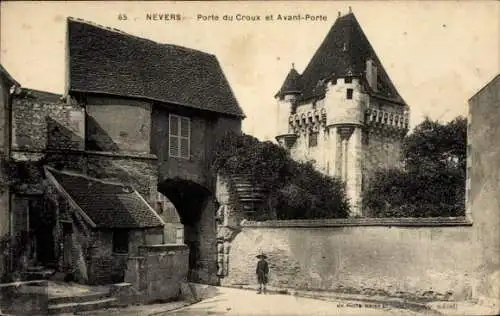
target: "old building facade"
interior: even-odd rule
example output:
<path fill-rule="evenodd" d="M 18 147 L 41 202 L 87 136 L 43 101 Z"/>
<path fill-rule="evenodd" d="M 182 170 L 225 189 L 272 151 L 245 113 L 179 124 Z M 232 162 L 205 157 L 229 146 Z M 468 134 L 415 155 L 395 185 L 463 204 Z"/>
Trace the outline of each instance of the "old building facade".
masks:
<path fill-rule="evenodd" d="M 19 91 L 20 85 L 7 71 L 1 64 L 0 67 L 0 235 L 2 252 L 0 255 L 0 275 L 4 274 L 10 264 L 7 259 L 5 246 L 10 234 L 10 192 L 10 182 L 6 174 L 8 167 L 8 158 L 10 154 L 11 116 L 11 108 L 13 95 Z"/>
<path fill-rule="evenodd" d="M 70 194 L 60 194 L 68 189 L 61 183 L 62 190 L 54 190 L 54 174 L 68 172 L 97 183 L 103 181 L 127 187 L 137 192 L 161 219 L 162 238 L 140 238 L 145 246 L 156 243 L 187 244 L 190 251 L 190 280 L 217 284 L 217 244 L 215 214 L 219 205 L 215 196 L 216 179 L 210 172 L 211 149 L 216 140 L 228 131 L 240 131 L 244 115 L 238 104 L 215 56 L 188 48 L 155 42 L 79 19 L 67 18 L 66 71 L 66 92 L 60 95 L 25 88 L 13 99 L 10 156 L 17 166 L 11 199 L 12 221 L 11 235 L 25 231 L 40 245 L 45 244 L 57 249 L 64 240 L 54 227 L 64 227 L 63 223 L 30 229 L 30 217 L 47 209 L 47 196 L 57 195 L 56 200 L 67 200 Z M 40 248 L 29 255 L 36 264 L 50 265 L 60 261 L 64 251 L 50 251 Z M 105 236 L 106 243 L 116 240 L 109 235 L 94 232 L 91 236 Z M 137 222 L 136 233 L 128 232 L 131 244 L 141 225 Z M 105 251 L 111 253 L 114 246 L 106 244 Z"/>
<path fill-rule="evenodd" d="M 372 172 L 381 167 L 394 167 L 399 165 L 401 142 L 408 129 L 409 108 L 396 89 L 352 12 L 344 16 L 339 16 L 322 43 L 303 72 L 299 74 L 293 66 L 275 97 L 277 101 L 279 133 L 276 138 L 278 142 L 289 150 L 293 158 L 302 161 L 314 161 L 316 168 L 326 174 L 341 178 L 346 184 L 346 189 L 351 205 L 352 216 L 364 216 L 361 195 L 362 191 L 369 183 Z"/>
<path fill-rule="evenodd" d="M 500 225 L 500 199 L 498 193 L 500 189 L 500 152 L 497 145 L 500 134 L 500 73 L 469 99 L 469 108 L 467 138 L 467 172 L 466 195 L 466 215 L 474 222 L 474 234 L 473 238 L 478 244 L 479 251 L 476 255 L 480 264 L 478 268 L 478 280 L 476 284 L 475 296 L 485 304 L 494 307 L 497 315 L 500 310 L 500 261 L 499 257 L 500 247 L 500 241 L 498 229 Z"/>

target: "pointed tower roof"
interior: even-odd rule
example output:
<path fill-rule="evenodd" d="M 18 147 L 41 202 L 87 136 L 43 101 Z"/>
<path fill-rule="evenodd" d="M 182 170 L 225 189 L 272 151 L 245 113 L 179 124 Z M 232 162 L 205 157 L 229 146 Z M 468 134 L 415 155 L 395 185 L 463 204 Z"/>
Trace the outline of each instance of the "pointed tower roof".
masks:
<path fill-rule="evenodd" d="M 275 96 L 276 97 L 281 97 L 286 94 L 300 94 L 302 91 L 301 75 L 295 69 L 293 63 L 292 66 L 282 86 Z"/>
<path fill-rule="evenodd" d="M 379 79 L 377 92 L 371 91 L 376 96 L 387 98 L 403 105 L 406 104 L 389 78 L 383 66 L 353 13 L 350 13 L 344 16 L 339 16 L 322 43 L 308 64 L 301 77 L 302 86 L 303 90 L 300 99 L 305 101 L 314 97 L 315 88 L 320 80 L 326 80 L 337 77 L 363 77 L 366 69 L 366 61 L 371 58 L 378 70 Z"/>

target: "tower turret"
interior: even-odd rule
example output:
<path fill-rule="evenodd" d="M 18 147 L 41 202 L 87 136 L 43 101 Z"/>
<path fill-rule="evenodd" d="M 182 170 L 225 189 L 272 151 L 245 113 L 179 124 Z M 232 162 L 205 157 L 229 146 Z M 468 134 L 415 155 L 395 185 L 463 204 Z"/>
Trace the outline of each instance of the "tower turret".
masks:
<path fill-rule="evenodd" d="M 381 168 L 396 167 L 400 165 L 402 141 L 408 126 L 408 106 L 395 87 L 353 13 L 350 7 L 346 16 L 340 14 L 322 42 L 301 74 L 292 68 L 281 88 L 277 94 L 279 119 L 277 140 L 289 149 L 292 157 L 299 161 L 312 161 L 317 170 L 331 176 L 335 176 L 344 181 L 351 208 L 351 216 L 369 215 L 370 210 L 363 210 L 362 192 L 370 185 L 375 171 Z"/>
<path fill-rule="evenodd" d="M 290 129 L 289 124 L 289 117 L 295 112 L 296 102 L 302 91 L 301 75 L 296 70 L 292 62 L 292 66 L 284 82 L 275 97 L 277 100 L 277 123 L 278 135 L 276 139 L 281 145 L 288 149 L 292 147 L 297 137 Z"/>

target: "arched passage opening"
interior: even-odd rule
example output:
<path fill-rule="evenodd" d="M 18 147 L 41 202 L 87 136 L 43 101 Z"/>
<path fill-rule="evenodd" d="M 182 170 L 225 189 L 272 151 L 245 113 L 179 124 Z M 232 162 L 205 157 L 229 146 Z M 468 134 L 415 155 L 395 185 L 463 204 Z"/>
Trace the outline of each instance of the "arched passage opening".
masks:
<path fill-rule="evenodd" d="M 215 217 L 218 204 L 212 192 L 205 187 L 195 182 L 178 178 L 164 180 L 158 186 L 158 191 L 162 194 L 166 196 L 175 207 L 181 222 L 184 228 L 184 243 L 188 246 L 190 251 L 189 260 L 189 269 L 188 280 L 192 282 L 197 282 L 209 284 L 218 284 L 217 269 L 217 259 L 216 226 Z"/>

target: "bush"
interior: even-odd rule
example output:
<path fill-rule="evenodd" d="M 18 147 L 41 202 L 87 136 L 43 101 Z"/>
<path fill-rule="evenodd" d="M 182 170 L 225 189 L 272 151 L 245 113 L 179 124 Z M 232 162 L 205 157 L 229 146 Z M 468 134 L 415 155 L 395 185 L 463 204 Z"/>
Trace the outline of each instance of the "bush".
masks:
<path fill-rule="evenodd" d="M 315 170 L 311 163 L 300 163 L 293 160 L 285 149 L 269 141 L 262 142 L 251 136 L 243 134 L 228 133 L 216 144 L 216 153 L 212 162 L 212 171 L 227 177 L 243 175 L 250 175 L 252 181 L 264 189 L 267 193 L 265 199 L 265 209 L 261 209 L 259 214 L 255 214 L 253 219 L 277 218 L 282 219 L 302 219 L 347 217 L 349 207 L 342 182 L 336 179 L 326 176 Z M 240 207 L 235 191 L 230 190 L 230 202 L 236 207 Z"/>
<path fill-rule="evenodd" d="M 467 120 L 461 116 L 445 124 L 427 118 L 415 128 L 412 134 L 406 136 L 403 142 L 403 154 L 406 170 L 391 169 L 379 170 L 369 180 L 369 187 L 363 194 L 363 201 L 369 212 L 370 216 L 379 217 L 434 217 L 463 216 L 465 211 L 466 152 L 467 136 Z"/>
<path fill-rule="evenodd" d="M 413 172 L 395 169 L 378 170 L 371 180 L 369 188 L 363 192 L 363 201 L 370 217 L 445 217 L 464 216 L 465 206 L 465 180 L 461 174 L 456 170 L 450 169 L 442 169 L 433 173 Z"/>

